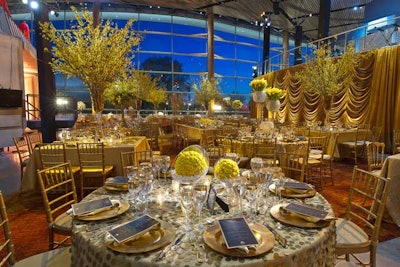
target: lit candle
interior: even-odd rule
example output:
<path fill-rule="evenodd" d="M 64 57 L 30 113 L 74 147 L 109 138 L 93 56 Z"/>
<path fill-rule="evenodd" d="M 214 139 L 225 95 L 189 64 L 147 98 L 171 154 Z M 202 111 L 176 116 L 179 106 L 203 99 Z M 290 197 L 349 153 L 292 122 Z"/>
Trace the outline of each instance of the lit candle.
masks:
<path fill-rule="evenodd" d="M 175 180 L 172 180 L 172 188 L 173 192 L 178 192 L 179 190 L 179 182 Z"/>

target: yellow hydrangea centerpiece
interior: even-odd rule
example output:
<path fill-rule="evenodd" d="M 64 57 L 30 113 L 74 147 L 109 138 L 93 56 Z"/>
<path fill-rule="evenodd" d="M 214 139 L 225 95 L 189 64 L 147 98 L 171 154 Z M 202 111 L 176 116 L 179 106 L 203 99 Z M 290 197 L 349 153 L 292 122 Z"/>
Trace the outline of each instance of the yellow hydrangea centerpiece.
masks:
<path fill-rule="evenodd" d="M 250 82 L 250 86 L 251 86 L 253 91 L 263 91 L 267 86 L 267 81 L 263 78 L 257 78 L 259 79 L 254 79 Z"/>
<path fill-rule="evenodd" d="M 200 174 L 207 168 L 208 168 L 207 162 L 204 156 L 200 152 L 193 150 L 184 150 L 179 153 L 176 159 L 175 164 L 175 170 L 178 175 L 185 176 L 195 176 Z"/>
<path fill-rule="evenodd" d="M 236 162 L 230 159 L 221 159 L 215 164 L 214 169 L 214 173 L 216 178 L 220 180 L 227 179 L 236 178 L 239 174 L 239 168 Z"/>
<path fill-rule="evenodd" d="M 281 89 L 273 87 L 271 87 L 266 89 L 266 92 L 268 100 L 277 100 L 284 96 L 285 95 L 285 91 Z"/>
<path fill-rule="evenodd" d="M 232 103 L 232 108 L 236 110 L 237 109 L 241 109 L 243 105 L 243 104 L 240 100 L 236 99 L 238 100 L 234 100 Z"/>

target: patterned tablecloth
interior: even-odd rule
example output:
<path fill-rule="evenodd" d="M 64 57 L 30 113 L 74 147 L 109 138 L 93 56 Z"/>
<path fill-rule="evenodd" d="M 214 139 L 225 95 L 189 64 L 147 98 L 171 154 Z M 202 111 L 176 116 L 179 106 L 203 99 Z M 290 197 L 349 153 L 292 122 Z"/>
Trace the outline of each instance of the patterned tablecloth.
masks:
<path fill-rule="evenodd" d="M 392 181 L 388 199 L 386 203 L 386 212 L 384 215 L 384 221 L 392 221 L 400 227 L 400 193 L 399 195 L 400 189 L 400 154 L 396 154 L 386 158 L 380 175 L 384 177 L 390 177 Z"/>
<path fill-rule="evenodd" d="M 148 142 L 146 137 L 142 136 L 137 136 L 125 141 L 121 143 L 114 143 L 113 145 L 105 144 L 104 149 L 104 153 L 105 165 L 114 165 L 114 175 L 122 175 L 123 173 L 120 157 L 120 152 L 137 151 L 141 151 L 150 149 L 150 146 Z M 40 190 L 37 173 L 37 169 L 41 169 L 40 157 L 38 149 L 35 149 L 24 172 L 22 183 L 22 191 L 38 191 Z M 77 149 L 75 145 L 67 145 L 66 150 L 66 156 L 73 166 L 79 166 L 79 162 Z"/>
<path fill-rule="evenodd" d="M 196 247 L 205 243 L 201 238 L 204 230 L 211 226 L 216 219 L 231 216 L 221 210 L 212 215 L 205 209 L 201 220 L 195 215 L 191 216 L 193 228 L 191 232 L 195 238 L 186 238 L 162 260 L 156 261 L 161 249 L 149 252 L 136 254 L 127 254 L 111 251 L 105 244 L 105 232 L 119 224 L 133 219 L 135 215 L 133 211 L 129 211 L 115 218 L 102 221 L 92 222 L 74 221 L 72 252 L 72 266 L 88 267 L 93 266 L 176 266 L 309 266 L 334 266 L 335 227 L 332 221 L 328 227 L 317 229 L 303 229 L 291 226 L 287 226 L 280 230 L 276 230 L 288 241 L 285 249 L 277 241 L 271 251 L 254 258 L 236 258 L 222 255 L 205 246 L 208 260 L 200 262 L 197 259 L 197 252 Z M 159 219 L 173 224 L 177 233 L 182 232 L 182 225 L 185 220 L 181 210 L 177 195 L 170 190 L 172 182 L 168 181 L 158 181 L 158 192 L 168 192 L 167 199 L 160 204 L 152 196 L 149 214 Z M 104 188 L 100 188 L 84 198 L 87 200 L 107 195 L 115 199 L 128 199 L 128 193 L 107 192 Z M 323 208 L 329 212 L 333 212 L 329 204 L 318 192 L 314 197 L 306 200 L 307 204 Z M 275 227 L 276 223 L 268 212 L 260 212 L 256 220 L 261 224 L 266 222 Z M 259 203 L 259 211 L 265 211 L 264 206 L 267 202 L 264 197 Z"/>

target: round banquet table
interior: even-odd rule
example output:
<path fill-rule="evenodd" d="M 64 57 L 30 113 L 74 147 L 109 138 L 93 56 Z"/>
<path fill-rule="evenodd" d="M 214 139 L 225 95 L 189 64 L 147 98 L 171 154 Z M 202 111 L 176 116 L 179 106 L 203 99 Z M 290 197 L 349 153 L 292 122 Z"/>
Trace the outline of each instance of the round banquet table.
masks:
<path fill-rule="evenodd" d="M 122 223 L 136 218 L 133 210 L 129 209 L 128 211 L 116 217 L 104 220 L 87 222 L 74 219 L 72 250 L 72 266 L 88 267 L 125 266 L 271 266 L 334 266 L 335 224 L 332 220 L 327 227 L 307 229 L 287 225 L 281 230 L 275 230 L 287 240 L 287 245 L 284 249 L 276 240 L 273 249 L 257 257 L 243 258 L 237 258 L 220 254 L 206 245 L 205 247 L 208 261 L 198 262 L 196 248 L 205 241 L 201 238 L 203 231 L 199 225 L 203 225 L 203 229 L 210 228 L 216 219 L 233 217 L 228 213 L 219 210 L 212 216 L 208 210 L 203 210 L 201 220 L 195 215 L 191 216 L 192 228 L 191 235 L 194 239 L 185 238 L 160 261 L 156 259 L 162 248 L 152 251 L 134 254 L 127 254 L 114 251 L 106 247 L 105 238 L 106 231 Z M 149 215 L 172 224 L 177 234 L 181 232 L 185 218 L 181 210 L 177 194 L 171 189 L 171 179 L 157 181 L 157 188 L 153 188 L 153 196 L 150 200 L 149 207 Z M 84 201 L 108 196 L 112 199 L 128 200 L 129 196 L 127 192 L 121 192 L 109 191 L 102 187 L 93 192 L 84 199 Z M 314 197 L 306 199 L 306 204 L 322 208 L 334 215 L 330 205 L 318 192 Z M 260 224 L 267 223 L 275 228 L 276 222 L 268 212 L 260 212 L 257 217 L 256 222 Z M 156 195 L 160 192 L 164 193 L 169 192 L 163 202 L 156 202 Z M 259 203 L 259 211 L 265 211 L 263 204 L 268 202 L 262 199 Z M 294 199 L 284 199 L 288 201 L 299 201 Z M 198 242 L 195 247 L 192 242 Z"/>

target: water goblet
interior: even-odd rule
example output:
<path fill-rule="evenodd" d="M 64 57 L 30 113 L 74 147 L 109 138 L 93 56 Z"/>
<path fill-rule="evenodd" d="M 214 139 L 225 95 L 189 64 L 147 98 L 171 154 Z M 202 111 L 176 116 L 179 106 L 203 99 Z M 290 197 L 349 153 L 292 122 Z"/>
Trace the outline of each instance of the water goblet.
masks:
<path fill-rule="evenodd" d="M 148 166 L 146 167 L 141 168 L 139 176 L 139 191 L 138 189 L 139 198 L 143 203 L 144 201 L 144 213 L 147 213 L 148 209 L 148 199 L 149 195 L 152 190 L 153 186 L 153 176 L 151 167 Z"/>
<path fill-rule="evenodd" d="M 152 163 L 154 174 L 156 178 L 160 178 L 161 163 L 160 162 L 160 156 L 156 155 L 152 156 Z"/>
<path fill-rule="evenodd" d="M 191 210 L 193 206 L 193 198 L 195 193 L 193 185 L 183 184 L 181 184 L 179 189 L 180 195 L 180 200 L 181 204 L 185 211 L 185 230 L 187 234 L 190 230 L 190 220 L 189 215 Z"/>
<path fill-rule="evenodd" d="M 160 156 L 160 167 L 162 172 L 164 176 L 164 179 L 166 179 L 166 175 L 168 170 L 170 166 L 170 156 L 166 155 L 162 155 L 164 156 Z"/>
<path fill-rule="evenodd" d="M 126 172 L 128 179 L 128 183 L 129 199 L 133 206 L 134 205 L 136 204 L 137 191 L 139 182 L 138 169 L 136 166 L 128 166 L 124 168 L 126 168 Z"/>

